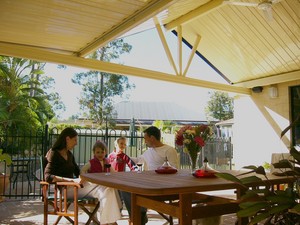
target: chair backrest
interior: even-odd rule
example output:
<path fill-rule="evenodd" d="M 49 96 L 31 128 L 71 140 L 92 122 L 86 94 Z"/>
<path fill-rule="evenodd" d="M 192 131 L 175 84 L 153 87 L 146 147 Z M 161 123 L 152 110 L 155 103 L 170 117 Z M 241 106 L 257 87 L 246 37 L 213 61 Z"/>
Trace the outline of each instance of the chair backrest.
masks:
<path fill-rule="evenodd" d="M 48 162 L 46 157 L 44 156 L 40 156 L 40 157 L 39 161 L 40 159 L 40 164 L 41 178 L 42 181 L 45 181 L 44 173 L 46 166 Z"/>
<path fill-rule="evenodd" d="M 88 198 L 79 200 L 78 195 L 78 188 L 80 188 L 77 183 L 71 182 L 57 182 L 51 185 L 45 182 L 44 172 L 48 162 L 46 156 L 40 156 L 40 163 L 41 177 L 42 181 L 41 181 L 43 193 L 44 209 L 44 224 L 48 224 L 48 214 L 57 215 L 58 217 L 55 224 L 58 224 L 62 216 L 69 220 L 72 224 L 77 225 L 78 223 L 78 206 L 87 214 L 89 218 L 86 224 L 89 224 L 93 220 L 95 224 L 100 224 L 97 219 L 97 211 L 100 206 L 100 203 L 97 198 L 96 201 L 94 198 L 90 199 Z M 67 199 L 68 194 L 69 190 L 73 192 L 73 198 Z M 73 206 L 73 213 L 68 210 L 71 203 Z M 48 208 L 48 205 L 51 205 L 52 210 Z M 51 196 L 49 200 L 49 196 Z"/>

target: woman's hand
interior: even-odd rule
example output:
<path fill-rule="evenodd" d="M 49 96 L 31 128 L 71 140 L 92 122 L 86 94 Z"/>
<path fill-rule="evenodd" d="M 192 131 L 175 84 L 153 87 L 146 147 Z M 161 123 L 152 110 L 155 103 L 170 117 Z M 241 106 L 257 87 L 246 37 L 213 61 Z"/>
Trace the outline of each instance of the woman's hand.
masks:
<path fill-rule="evenodd" d="M 78 178 L 73 179 L 73 183 L 74 182 L 80 185 L 82 189 L 83 187 L 84 180 L 80 177 Z"/>
<path fill-rule="evenodd" d="M 78 178 L 73 179 L 73 182 L 80 184 L 84 183 L 83 182 L 81 178 L 80 177 Z"/>

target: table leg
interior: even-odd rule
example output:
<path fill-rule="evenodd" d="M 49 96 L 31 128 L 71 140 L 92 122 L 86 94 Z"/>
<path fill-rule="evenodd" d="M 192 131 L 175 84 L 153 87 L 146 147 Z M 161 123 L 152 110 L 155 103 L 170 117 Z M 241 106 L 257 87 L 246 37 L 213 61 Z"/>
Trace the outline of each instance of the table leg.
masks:
<path fill-rule="evenodd" d="M 249 218 L 247 217 L 238 217 L 237 219 L 237 223 L 235 224 L 240 225 L 247 225 L 249 222 Z M 241 199 L 241 198 L 245 193 L 246 190 L 242 188 L 238 188 L 240 189 L 236 189 L 236 193 L 237 199 Z"/>
<path fill-rule="evenodd" d="M 178 220 L 179 218 L 179 224 L 182 225 L 192 224 L 192 193 L 189 193 L 185 194 L 179 194 L 179 210 L 180 214 Z"/>
<path fill-rule="evenodd" d="M 141 225 L 141 207 L 137 205 L 136 194 L 132 193 L 131 194 L 131 222 L 135 225 Z"/>

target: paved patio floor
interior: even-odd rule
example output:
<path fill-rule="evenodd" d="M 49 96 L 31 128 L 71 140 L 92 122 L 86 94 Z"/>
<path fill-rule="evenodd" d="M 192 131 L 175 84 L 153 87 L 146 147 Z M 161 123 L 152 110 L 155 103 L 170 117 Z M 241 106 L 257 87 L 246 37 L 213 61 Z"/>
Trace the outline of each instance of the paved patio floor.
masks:
<path fill-rule="evenodd" d="M 43 223 L 43 205 L 42 201 L 38 199 L 30 200 L 13 200 L 7 199 L 0 203 L 0 225 L 8 225 L 6 224 L 14 225 L 33 225 L 31 224 L 42 225 Z M 156 212 L 149 209 L 148 214 L 149 221 L 146 225 L 164 225 L 169 224 Z M 234 225 L 236 220 L 235 214 L 231 214 L 222 216 L 222 221 L 221 225 Z M 122 213 L 123 216 L 121 220 L 117 221 L 118 225 L 128 225 L 128 214 L 126 210 L 123 210 Z M 79 214 L 80 225 L 84 225 L 88 218 L 80 209 Z M 51 224 L 55 221 L 56 217 L 51 215 L 49 217 L 49 224 Z M 70 224 L 66 219 L 62 219 L 60 224 Z M 176 224 L 179 222 L 175 219 L 174 222 Z"/>

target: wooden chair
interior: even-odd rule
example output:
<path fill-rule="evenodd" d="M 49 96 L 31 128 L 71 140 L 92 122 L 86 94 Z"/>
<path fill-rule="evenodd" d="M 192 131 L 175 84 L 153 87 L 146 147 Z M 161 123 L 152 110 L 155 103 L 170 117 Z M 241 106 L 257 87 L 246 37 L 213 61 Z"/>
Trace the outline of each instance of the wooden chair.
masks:
<path fill-rule="evenodd" d="M 44 169 L 47 163 L 46 157 L 41 157 L 40 161 L 41 163 L 41 173 L 42 181 L 40 181 L 42 188 L 42 199 L 44 203 L 44 225 L 48 224 L 48 215 L 56 215 L 58 216 L 54 224 L 58 224 L 62 217 L 64 217 L 74 225 L 78 225 L 78 207 L 82 209 L 88 216 L 89 218 L 85 225 L 89 225 L 92 220 L 97 224 L 100 225 L 100 223 L 96 217 L 97 210 L 99 209 L 100 203 L 97 198 L 88 197 L 82 198 L 78 198 L 78 191 L 81 187 L 79 184 L 71 182 L 57 182 L 54 184 L 47 183 L 44 179 Z M 67 199 L 66 197 L 69 191 L 73 191 L 73 199 Z M 69 210 L 70 205 L 73 204 L 73 211 Z"/>

